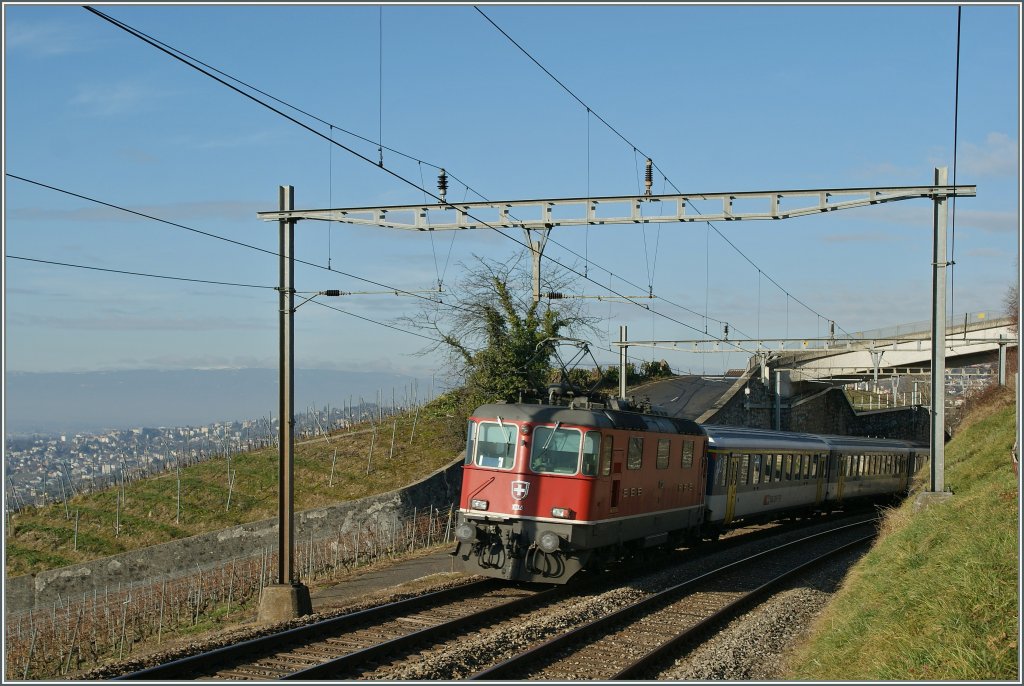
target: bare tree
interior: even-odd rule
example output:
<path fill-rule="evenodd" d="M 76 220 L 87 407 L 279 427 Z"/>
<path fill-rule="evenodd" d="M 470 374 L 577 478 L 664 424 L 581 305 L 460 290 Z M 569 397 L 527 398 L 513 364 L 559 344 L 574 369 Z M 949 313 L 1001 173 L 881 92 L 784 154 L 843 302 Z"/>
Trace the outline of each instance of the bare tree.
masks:
<path fill-rule="evenodd" d="M 506 263 L 474 255 L 475 263 L 469 266 L 460 263 L 464 276 L 452 288 L 443 303 L 424 303 L 417 314 L 401 318 L 403 324 L 428 332 L 437 342 L 427 346 L 420 354 L 442 351 L 447 354 L 447 368 L 454 380 L 461 383 L 470 403 L 514 401 L 520 393 L 541 391 L 548 381 L 554 347 L 552 340 L 561 336 L 585 337 L 596 332 L 597 318 L 586 313 L 582 299 L 567 298 L 533 301 L 531 275 L 525 253 Z M 567 271 L 552 268 L 542 275 L 542 294 L 568 291 L 572 281 Z"/>

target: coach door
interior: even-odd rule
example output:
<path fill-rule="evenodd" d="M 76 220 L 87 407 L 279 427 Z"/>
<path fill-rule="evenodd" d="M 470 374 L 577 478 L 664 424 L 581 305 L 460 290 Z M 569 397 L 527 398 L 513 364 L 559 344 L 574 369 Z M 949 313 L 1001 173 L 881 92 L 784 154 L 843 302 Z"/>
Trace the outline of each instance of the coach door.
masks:
<path fill-rule="evenodd" d="M 814 455 L 812 459 L 813 470 L 816 475 L 816 495 L 815 504 L 820 505 L 823 499 L 827 464 L 826 455 Z"/>
<path fill-rule="evenodd" d="M 724 523 L 727 524 L 731 522 L 733 518 L 735 509 L 735 504 L 740 457 L 734 453 L 727 456 L 723 455 L 723 459 L 726 459 L 726 503 L 724 519 Z"/>
<path fill-rule="evenodd" d="M 843 498 L 845 477 L 849 462 L 852 458 L 847 455 L 837 456 L 837 471 L 838 469 L 837 481 L 836 502 L 841 505 Z"/>

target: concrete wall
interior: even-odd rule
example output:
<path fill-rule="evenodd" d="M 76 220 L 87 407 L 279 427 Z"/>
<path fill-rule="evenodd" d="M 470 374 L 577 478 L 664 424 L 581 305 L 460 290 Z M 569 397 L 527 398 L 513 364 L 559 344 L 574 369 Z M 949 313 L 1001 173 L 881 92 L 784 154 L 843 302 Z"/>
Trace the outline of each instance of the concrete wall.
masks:
<path fill-rule="evenodd" d="M 59 595 L 64 600 L 133 584 L 150 583 L 181 576 L 238 559 L 261 555 L 263 551 L 277 552 L 278 544 L 277 516 L 271 519 L 246 524 L 58 569 L 5 579 L 5 613 L 9 614 L 52 605 Z M 394 522 L 411 515 L 414 509 L 447 508 L 458 499 L 462 475 L 462 457 L 421 481 L 402 489 L 324 508 L 295 513 L 295 542 L 319 540 L 381 522 Z"/>

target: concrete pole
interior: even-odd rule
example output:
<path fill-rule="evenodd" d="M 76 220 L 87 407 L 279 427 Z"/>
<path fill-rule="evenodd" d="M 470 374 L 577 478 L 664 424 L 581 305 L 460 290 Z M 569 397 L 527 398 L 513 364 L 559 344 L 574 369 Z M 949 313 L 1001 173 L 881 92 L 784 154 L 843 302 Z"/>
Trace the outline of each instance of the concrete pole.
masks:
<path fill-rule="evenodd" d="M 775 383 L 774 406 L 774 426 L 775 430 L 780 431 L 782 430 L 781 423 L 781 371 L 777 369 L 775 371 Z"/>
<path fill-rule="evenodd" d="M 931 492 L 940 493 L 944 491 L 944 435 L 945 371 L 946 306 L 946 267 L 947 199 L 943 196 L 935 196 L 933 220 L 934 228 L 933 250 L 932 337 L 931 382 L 931 434 L 930 438 L 931 462 Z M 935 185 L 944 187 L 947 183 L 947 167 L 937 167 L 935 171 Z"/>
<path fill-rule="evenodd" d="M 998 358 L 998 382 L 999 386 L 1006 386 L 1006 348 L 1007 346 L 1002 333 L 999 337 Z"/>
<path fill-rule="evenodd" d="M 619 378 L 619 397 L 625 399 L 626 395 L 627 357 L 627 348 L 626 344 L 627 338 L 627 326 L 620 324 L 620 333 L 619 361 L 620 365 Z"/>

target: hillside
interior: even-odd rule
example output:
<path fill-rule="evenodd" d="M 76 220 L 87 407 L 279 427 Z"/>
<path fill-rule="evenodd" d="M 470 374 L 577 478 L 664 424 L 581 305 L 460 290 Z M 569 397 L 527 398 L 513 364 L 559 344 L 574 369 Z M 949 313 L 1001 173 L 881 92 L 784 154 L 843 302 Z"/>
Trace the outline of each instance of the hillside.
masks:
<path fill-rule="evenodd" d="M 277 516 L 278 452 L 275 447 L 211 460 L 181 468 L 179 477 L 173 472 L 129 482 L 122 487 L 71 497 L 66 506 L 61 502 L 43 507 L 31 508 L 9 515 L 6 531 L 6 575 L 10 577 L 61 567 L 241 524 Z M 295 512 L 391 491 L 413 482 L 450 463 L 462 448 L 464 420 L 450 412 L 444 395 L 421 409 L 388 418 L 376 426 L 366 423 L 328 437 L 296 442 L 294 456 Z"/>
<path fill-rule="evenodd" d="M 916 512 L 913 497 L 887 514 L 879 540 L 848 576 L 835 599 L 816 622 L 811 635 L 790 660 L 789 678 L 813 680 L 1018 680 L 1019 632 L 1019 482 L 1009 454 L 1016 432 L 1014 398 L 1005 388 L 968 416 L 945 451 L 945 484 L 954 497 Z"/>

